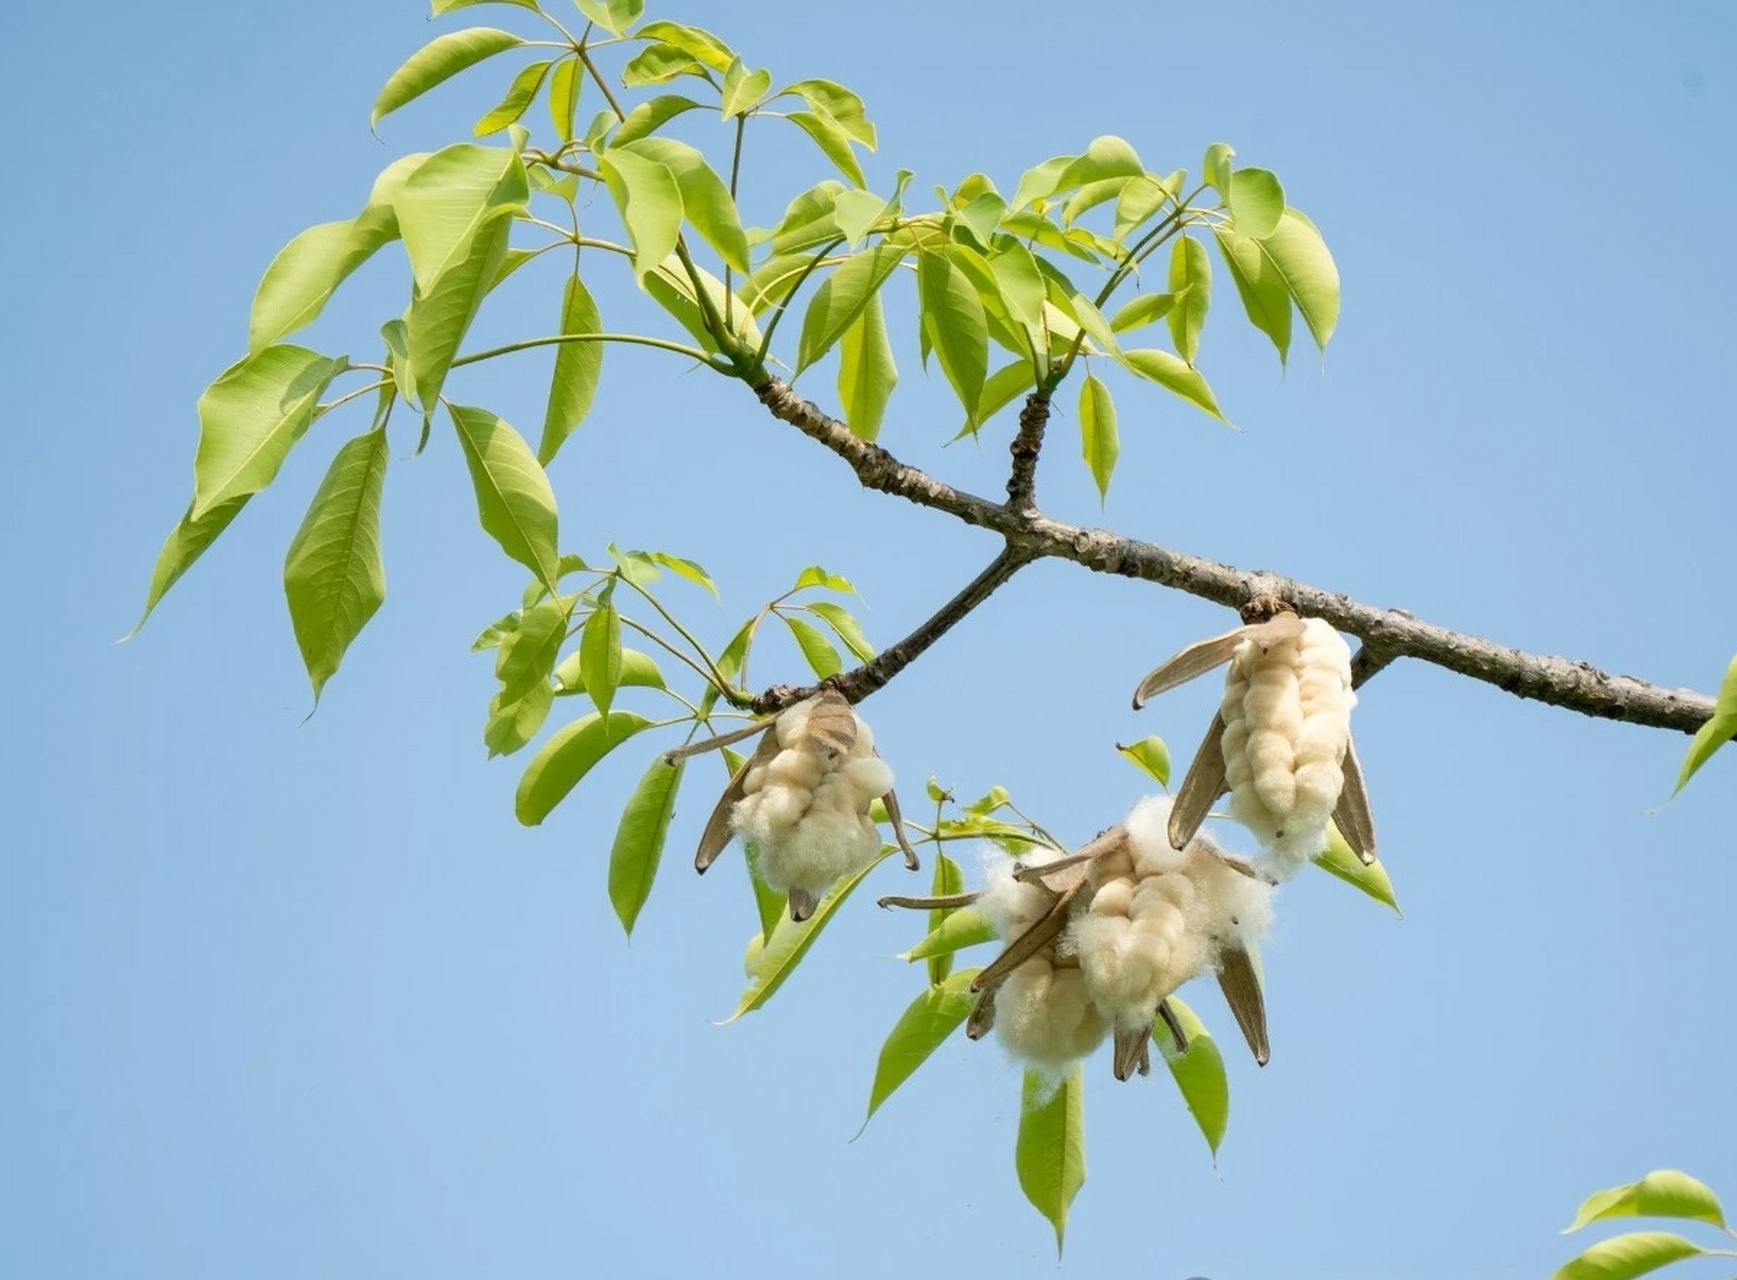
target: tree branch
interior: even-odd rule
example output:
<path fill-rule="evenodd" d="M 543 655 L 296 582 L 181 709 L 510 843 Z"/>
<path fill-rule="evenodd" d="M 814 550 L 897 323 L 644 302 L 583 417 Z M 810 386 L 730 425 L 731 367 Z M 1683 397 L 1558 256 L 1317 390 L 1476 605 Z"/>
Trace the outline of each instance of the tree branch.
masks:
<path fill-rule="evenodd" d="M 1012 462 L 1007 488 L 1007 506 L 1014 511 L 1035 513 L 1035 472 L 1043 443 L 1045 430 L 1051 407 L 1050 396 L 1042 391 L 1034 391 L 1027 397 L 1019 419 L 1018 431 L 1010 447 Z"/>
<path fill-rule="evenodd" d="M 756 697 L 751 708 L 757 714 L 770 714 L 816 693 L 824 685 L 835 689 L 854 705 L 876 692 L 1034 558 L 1031 554 L 1005 546 L 992 562 L 945 605 L 902 640 L 884 650 L 871 661 L 812 686 L 800 687 L 778 684 Z"/>
<path fill-rule="evenodd" d="M 1693 690 L 1664 688 L 1637 678 L 1607 673 L 1581 661 L 1531 654 L 1422 621 L 1403 610 L 1375 608 L 1345 596 L 1263 571 L 1247 571 L 1141 540 L 1059 521 L 1034 511 L 1022 512 L 951 486 L 899 460 L 883 448 L 855 437 L 847 426 L 801 398 L 775 376 L 755 388 L 766 409 L 844 459 L 866 488 L 891 494 L 1003 535 L 1009 552 L 1031 559 L 1050 556 L 1070 560 L 1097 572 L 1119 574 L 1173 588 L 1236 609 L 1258 594 L 1274 594 L 1303 614 L 1318 617 L 1363 641 L 1369 656 L 1359 656 L 1364 679 L 1397 657 L 1415 658 L 1516 694 L 1591 716 L 1692 733 L 1712 715 L 1713 699 Z"/>

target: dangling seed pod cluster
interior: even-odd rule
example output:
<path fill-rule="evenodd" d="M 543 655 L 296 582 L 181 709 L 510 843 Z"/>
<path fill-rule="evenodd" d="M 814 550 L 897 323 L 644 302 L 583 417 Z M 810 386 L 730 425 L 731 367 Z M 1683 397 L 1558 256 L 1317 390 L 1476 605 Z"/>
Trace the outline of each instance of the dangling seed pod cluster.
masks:
<path fill-rule="evenodd" d="M 1166 830 L 1172 803 L 1166 796 L 1142 799 L 1126 819 L 1071 856 L 1052 852 L 1020 863 L 993 862 L 983 891 L 965 897 L 978 903 L 1007 945 L 971 983 L 980 996 L 966 1024 L 973 1040 L 993 1029 L 1011 1057 L 1058 1080 L 1112 1035 L 1116 1079 L 1148 1073 L 1150 1036 L 1159 1019 L 1183 1048 L 1187 1037 L 1166 1003 L 1171 993 L 1204 971 L 1214 970 L 1259 1063 L 1268 1058 L 1264 1005 L 1251 954 L 1270 917 L 1271 883 L 1250 864 L 1198 834 L 1182 851 L 1171 847 Z M 936 900 L 898 898 L 883 901 L 917 907 L 936 905 Z"/>
<path fill-rule="evenodd" d="M 1375 835 L 1368 797 L 1350 734 L 1350 712 L 1355 703 L 1348 645 L 1325 621 L 1301 618 L 1282 604 L 1260 602 L 1274 616 L 1189 646 L 1151 672 L 1137 688 L 1133 704 L 1138 710 L 1152 697 L 1229 662 L 1224 698 L 1179 790 L 1168 827 L 1171 844 L 1183 848 L 1221 795 L 1231 794 L 1230 815 L 1255 834 L 1276 877 L 1285 880 L 1328 845 L 1328 821 L 1335 822 L 1350 846 L 1366 865 L 1375 860 Z"/>
<path fill-rule="evenodd" d="M 802 921 L 812 914 L 821 896 L 842 877 L 863 867 L 879 853 L 882 841 L 869 809 L 876 799 L 882 800 L 910 869 L 918 869 L 918 858 L 908 843 L 893 785 L 894 773 L 875 750 L 872 732 L 844 697 L 829 687 L 744 730 L 702 743 L 689 750 L 703 750 L 761 734 L 756 750 L 732 776 L 703 833 L 694 864 L 702 874 L 728 844 L 733 831 L 757 850 L 756 870 L 766 885 L 787 895 L 792 920 Z"/>

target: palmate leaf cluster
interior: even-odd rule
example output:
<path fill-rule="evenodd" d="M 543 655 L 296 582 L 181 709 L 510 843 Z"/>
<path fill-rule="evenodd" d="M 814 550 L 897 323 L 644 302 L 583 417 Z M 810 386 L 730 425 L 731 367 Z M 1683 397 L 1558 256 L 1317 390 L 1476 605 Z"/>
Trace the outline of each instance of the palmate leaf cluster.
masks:
<path fill-rule="evenodd" d="M 886 308 L 913 306 L 918 361 L 939 371 L 961 408 L 960 434 L 1011 426 L 1016 403 L 1051 399 L 1079 364 L 1080 457 L 1106 497 L 1120 450 L 1115 394 L 1132 377 L 1220 421 L 1225 415 L 1200 363 L 1216 275 L 1227 275 L 1245 316 L 1286 360 L 1296 319 L 1324 347 L 1339 319 L 1339 277 L 1322 237 L 1269 170 L 1236 167 L 1230 146 L 1210 145 L 1197 171 L 1150 169 L 1130 143 L 1109 135 L 1037 163 L 1005 187 L 976 172 L 920 201 L 909 171 L 872 191 L 862 161 L 879 140 L 860 97 L 825 78 L 781 83 L 707 30 L 643 17 L 639 0 L 493 0 L 489 12 L 532 33 L 483 24 L 440 33 L 385 81 L 371 125 L 460 75 L 486 92 L 471 138 L 387 164 L 353 215 L 302 231 L 271 261 L 253 299 L 244 354 L 199 397 L 194 494 L 156 559 L 144 616 L 278 473 L 290 451 L 319 428 L 332 459 L 286 555 L 283 585 L 316 701 L 386 594 L 380 535 L 388 466 L 448 427 L 472 479 L 478 525 L 531 579 L 520 601 L 478 636 L 499 680 L 482 729 L 489 755 L 532 749 L 515 797 L 520 822 L 539 824 L 609 752 L 645 734 L 659 742 L 625 807 L 611 850 L 607 889 L 624 928 L 631 931 L 653 887 L 688 761 L 667 762 L 662 751 L 744 718 L 754 701 L 749 662 L 768 626 L 790 637 L 774 675 L 789 681 L 797 658 L 820 680 L 876 657 L 853 613 L 850 580 L 813 566 L 798 570 L 789 591 L 755 610 L 715 654 L 681 621 L 672 588 L 721 593 L 705 567 L 667 551 L 614 548 L 582 557 L 567 548 L 546 467 L 591 413 L 609 345 L 636 344 L 756 389 L 830 361 L 838 414 L 861 439 L 880 435 L 900 376 Z M 968 909 L 935 913 L 908 955 L 928 980 L 887 1041 L 871 1083 L 869 1114 L 961 1024 L 972 970 L 951 968 L 956 951 L 991 940 L 986 921 Z M 1031 1081 L 1016 1154 L 1021 1185 L 1059 1232 L 1084 1174 L 1080 1084 Z M 406 305 L 353 340 L 371 359 L 321 353 L 293 342 L 364 262 L 397 246 L 408 272 Z M 737 1017 L 770 999 L 872 867 L 837 884 L 805 922 L 783 920 L 781 898 L 754 879 L 758 925 Z M 964 888 L 948 841 L 987 840 L 1017 851 L 1054 840 L 997 790 L 948 817 L 949 796 L 933 784 L 934 820 L 912 826 L 933 849 L 936 893 Z M 791 196 L 771 227 L 744 226 L 738 207 L 745 131 L 790 128 L 813 146 L 816 182 Z M 491 408 L 464 402 L 464 369 L 541 346 L 556 349 L 541 425 L 524 433 Z M 1229 1100 L 1221 1055 L 1194 1012 L 1173 1001 L 1190 1038 L 1186 1051 L 1157 1030 L 1162 1057 L 1213 1150 L 1224 1135 Z M 490 351 L 466 345 L 475 320 L 501 282 L 523 269 L 548 280 L 547 325 Z M 605 309 L 623 288 L 643 290 L 668 320 L 656 333 L 611 330 Z M 1320 864 L 1392 906 L 1392 885 L 1338 843 Z M 1122 751 L 1163 785 L 1168 755 L 1155 737 Z M 359 433 L 334 439 L 324 422 L 353 401 L 368 415 Z M 434 15 L 480 7 L 478 0 L 436 0 Z"/>

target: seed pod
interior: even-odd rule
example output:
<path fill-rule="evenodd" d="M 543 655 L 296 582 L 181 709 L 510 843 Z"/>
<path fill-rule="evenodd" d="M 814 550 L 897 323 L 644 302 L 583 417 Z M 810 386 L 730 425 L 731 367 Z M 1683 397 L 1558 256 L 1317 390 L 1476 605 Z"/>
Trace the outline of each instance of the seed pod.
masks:
<path fill-rule="evenodd" d="M 1366 863 L 1375 860 L 1375 837 L 1367 795 L 1351 743 L 1349 717 L 1357 698 L 1351 689 L 1350 649 L 1329 624 L 1285 611 L 1270 620 L 1191 645 L 1148 675 L 1135 694 L 1135 706 L 1226 661 L 1230 663 L 1222 704 L 1179 790 L 1169 825 L 1169 842 L 1176 848 L 1186 848 L 1216 798 L 1229 791 L 1231 815 L 1252 831 L 1269 854 L 1275 873 L 1285 879 L 1326 846 L 1328 821 L 1336 819 L 1348 842 Z"/>
<path fill-rule="evenodd" d="M 1086 875 L 1092 890 L 1083 911 L 1075 912 L 1063 947 L 1077 958 L 1090 997 L 1116 1032 L 1116 1076 L 1125 1080 L 1145 1057 L 1145 1045 L 1164 1000 L 1184 983 L 1209 968 L 1219 971 L 1226 956 L 1246 956 L 1270 919 L 1270 883 L 1253 875 L 1201 833 L 1182 852 L 1171 847 L 1166 830 L 1172 803 L 1168 798 L 1147 798 L 1136 805 L 1122 828 L 1123 840 L 1089 864 Z M 1233 997 L 1239 1022 L 1248 1033 L 1258 1061 L 1266 1061 L 1264 1011 L 1247 1007 L 1260 996 L 1258 985 Z M 1241 964 L 1233 959 L 1232 970 L 1240 977 Z"/>
<path fill-rule="evenodd" d="M 1061 945 L 1068 916 L 1087 884 L 1084 864 L 1057 872 L 1052 883 L 1016 879 L 1013 866 L 1003 862 L 992 865 L 981 905 L 1010 947 L 980 974 L 974 986 L 991 995 L 993 1027 L 1005 1050 L 1018 1061 L 1058 1080 L 1102 1043 L 1110 1026 L 1091 997 L 1076 958 Z"/>
<path fill-rule="evenodd" d="M 728 844 L 733 831 L 758 848 L 758 872 L 769 887 L 787 893 L 792 920 L 801 921 L 813 913 L 820 897 L 841 877 L 862 867 L 881 851 L 880 835 L 868 812 L 874 799 L 883 801 L 909 868 L 919 868 L 892 788 L 893 772 L 875 751 L 872 733 L 841 694 L 827 687 L 766 721 L 665 754 L 670 761 L 761 734 L 755 752 L 735 771 L 703 831 L 694 862 L 702 874 Z"/>

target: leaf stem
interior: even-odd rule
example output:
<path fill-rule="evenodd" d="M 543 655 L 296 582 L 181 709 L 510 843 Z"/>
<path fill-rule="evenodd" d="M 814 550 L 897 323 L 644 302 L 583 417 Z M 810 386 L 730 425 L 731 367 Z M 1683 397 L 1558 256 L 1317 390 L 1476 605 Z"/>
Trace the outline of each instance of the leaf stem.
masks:
<path fill-rule="evenodd" d="M 524 340 L 464 356 L 453 361 L 451 367 L 458 368 L 504 355 L 548 345 L 582 341 L 613 342 L 647 346 L 682 354 L 726 376 L 734 376 L 734 370 L 719 363 L 710 354 L 694 347 L 644 335 L 609 333 L 581 333 L 556 335 Z"/>

